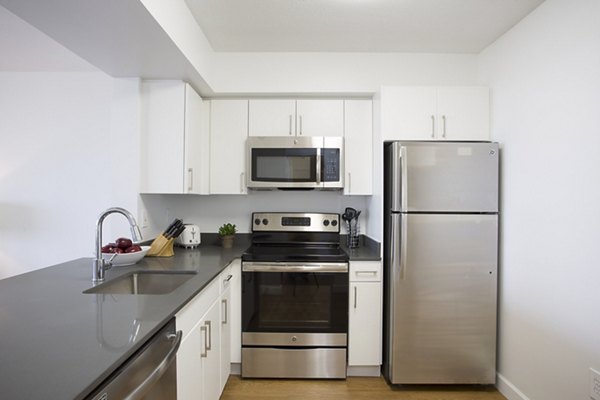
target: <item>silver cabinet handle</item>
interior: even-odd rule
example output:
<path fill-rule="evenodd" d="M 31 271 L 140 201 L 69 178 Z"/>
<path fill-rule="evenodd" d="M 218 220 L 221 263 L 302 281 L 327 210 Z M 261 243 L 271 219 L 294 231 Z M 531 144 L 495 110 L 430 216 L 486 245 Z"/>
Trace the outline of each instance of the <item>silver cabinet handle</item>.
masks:
<path fill-rule="evenodd" d="M 204 332 L 204 352 L 201 352 L 200 356 L 202 357 L 200 358 L 206 358 L 207 356 L 208 351 L 207 342 L 208 338 L 207 333 L 207 327 L 205 326 L 201 326 L 200 328 L 201 332 Z"/>
<path fill-rule="evenodd" d="M 431 138 L 435 138 L 435 116 L 433 115 L 431 115 L 432 127 Z"/>
<path fill-rule="evenodd" d="M 188 180 L 189 178 L 188 191 L 190 191 L 190 193 L 193 189 L 193 168 L 188 168 Z"/>
<path fill-rule="evenodd" d="M 131 400 L 140 399 L 147 391 L 154 384 L 161 378 L 172 363 L 176 359 L 176 354 L 181 343 L 182 337 L 182 331 L 178 331 L 174 334 L 168 334 L 166 339 L 173 340 L 173 343 L 165 356 L 152 372 L 143 380 L 141 384 L 124 397 L 124 400 Z"/>
<path fill-rule="evenodd" d="M 303 123 L 302 118 L 302 117 L 300 114 L 299 119 L 299 134 L 301 135 L 303 134 L 302 121 Z"/>
<path fill-rule="evenodd" d="M 362 274 L 366 274 L 377 275 L 377 271 L 355 271 L 356 275 Z"/>
<path fill-rule="evenodd" d="M 222 322 L 222 324 L 227 324 L 228 322 L 228 308 L 227 299 L 223 299 L 222 302 L 222 303 L 224 307 L 224 319 Z"/>
<path fill-rule="evenodd" d="M 224 279 L 224 282 L 229 282 L 232 278 L 233 277 L 230 273 L 227 277 L 227 278 Z"/>
<path fill-rule="evenodd" d="M 348 191 L 349 193 L 353 192 L 351 190 L 351 172 L 348 172 Z"/>
<path fill-rule="evenodd" d="M 442 137 L 445 138 L 446 138 L 446 117 L 444 114 L 442 117 L 443 128 L 442 133 Z"/>
<path fill-rule="evenodd" d="M 290 136 L 292 133 L 292 114 L 290 114 Z"/>
<path fill-rule="evenodd" d="M 357 307 L 357 286 L 354 286 L 354 309 L 358 308 Z"/>
<path fill-rule="evenodd" d="M 244 177 L 245 173 L 243 172 L 241 172 L 240 177 L 240 193 L 244 193 Z"/>
<path fill-rule="evenodd" d="M 212 346 L 212 324 L 210 320 L 209 321 L 205 321 L 205 324 L 208 328 L 208 346 L 207 344 L 206 349 L 207 351 L 211 350 Z"/>

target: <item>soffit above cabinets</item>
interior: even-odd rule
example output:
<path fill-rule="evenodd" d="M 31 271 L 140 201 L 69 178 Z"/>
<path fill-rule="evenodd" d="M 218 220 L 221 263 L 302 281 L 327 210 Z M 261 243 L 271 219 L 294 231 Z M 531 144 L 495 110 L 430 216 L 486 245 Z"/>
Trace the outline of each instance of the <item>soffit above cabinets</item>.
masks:
<path fill-rule="evenodd" d="M 402 52 L 435 53 L 478 53 L 536 8 L 544 0 L 253 0 L 185 0 L 215 51 L 228 52 Z"/>
<path fill-rule="evenodd" d="M 18 46 L 27 46 L 32 37 L 36 37 L 35 28 L 57 42 L 55 53 L 60 56 L 61 45 L 97 68 L 114 77 L 141 77 L 147 79 L 179 79 L 190 83 L 198 92 L 211 94 L 212 90 L 189 59 L 174 42 L 141 0 L 111 0 L 101 1 L 61 0 L 30 0 L 24 1 L 0 0 L 0 7 L 7 8 L 1 13 L 4 18 L 15 22 L 10 34 L 19 35 L 25 30 L 29 35 L 13 37 Z M 19 55 L 26 61 L 51 63 L 25 49 L 20 49 Z M 82 69 L 86 64 L 73 62 L 69 70 Z M 22 24 L 14 21 L 17 17 L 31 25 L 30 29 L 23 29 Z M 39 45 L 47 50 L 48 40 Z M 2 43 L 1 48 L 11 48 Z M 0 33 L 6 31 L 0 28 Z"/>

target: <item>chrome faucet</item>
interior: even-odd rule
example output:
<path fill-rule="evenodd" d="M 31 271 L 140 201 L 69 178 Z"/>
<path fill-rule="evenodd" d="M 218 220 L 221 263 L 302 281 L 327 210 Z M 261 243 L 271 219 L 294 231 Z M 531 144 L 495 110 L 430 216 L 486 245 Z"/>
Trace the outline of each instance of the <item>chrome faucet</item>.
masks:
<path fill-rule="evenodd" d="M 95 243 L 96 249 L 96 256 L 93 262 L 93 273 L 92 282 L 100 282 L 104 281 L 105 270 L 111 269 L 112 265 L 111 260 L 105 260 L 102 256 L 102 228 L 104 219 L 109 215 L 113 213 L 119 213 L 126 217 L 129 223 L 133 242 L 137 242 L 141 241 L 142 237 L 140 230 L 132 214 L 125 209 L 118 207 L 114 207 L 106 210 L 100 214 L 96 223 L 96 239 Z"/>

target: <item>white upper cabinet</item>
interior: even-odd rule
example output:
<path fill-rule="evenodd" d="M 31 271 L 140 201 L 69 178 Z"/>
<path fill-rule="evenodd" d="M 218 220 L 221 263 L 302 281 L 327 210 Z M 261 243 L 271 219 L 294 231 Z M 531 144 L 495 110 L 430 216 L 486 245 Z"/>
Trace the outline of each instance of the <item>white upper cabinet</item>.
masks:
<path fill-rule="evenodd" d="M 210 100 L 210 194 L 247 194 L 245 175 L 246 161 L 246 141 L 248 133 L 248 100 Z"/>
<path fill-rule="evenodd" d="M 288 100 L 254 99 L 249 101 L 249 119 L 248 123 L 249 131 L 249 136 L 280 136 L 295 135 L 295 129 L 296 107 L 295 100 Z"/>
<path fill-rule="evenodd" d="M 318 100 L 257 99 L 251 99 L 249 103 L 249 136 L 337 136 L 342 137 L 344 133 L 344 100 L 323 99 Z"/>
<path fill-rule="evenodd" d="M 144 81 L 141 86 L 142 94 L 142 124 L 141 157 L 142 161 L 140 193 L 183 193 L 208 194 L 208 172 L 209 168 L 208 137 L 206 126 L 204 106 L 202 99 L 189 85 L 182 81 L 163 80 L 159 81 Z"/>
<path fill-rule="evenodd" d="M 373 143 L 372 136 L 372 100 L 345 100 L 344 104 L 345 108 L 345 135 L 344 139 L 345 169 L 346 178 L 345 176 L 344 195 L 372 195 L 372 164 L 373 160 L 372 147 Z"/>
<path fill-rule="evenodd" d="M 489 115 L 490 104 L 489 103 L 489 89 L 484 87 L 439 87 L 437 91 L 438 129 L 437 134 L 446 140 L 490 140 Z"/>
<path fill-rule="evenodd" d="M 300 136 L 313 136 L 340 137 L 344 137 L 344 102 L 341 100 L 335 100 L 327 99 L 325 100 L 297 100 L 296 105 L 296 134 Z"/>
<path fill-rule="evenodd" d="M 381 125 L 383 140 L 471 140 L 478 141 L 490 139 L 489 120 L 489 89 L 485 87 L 383 87 L 381 93 Z"/>

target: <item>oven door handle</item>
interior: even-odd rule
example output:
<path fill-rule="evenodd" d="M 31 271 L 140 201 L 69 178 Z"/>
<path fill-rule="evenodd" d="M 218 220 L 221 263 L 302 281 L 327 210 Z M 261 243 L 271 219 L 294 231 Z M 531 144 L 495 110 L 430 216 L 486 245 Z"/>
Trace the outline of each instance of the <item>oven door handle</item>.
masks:
<path fill-rule="evenodd" d="M 279 262 L 267 263 L 263 262 L 259 263 L 255 262 L 244 262 L 242 266 L 242 271 L 245 272 L 318 272 L 341 273 L 346 273 L 349 271 L 347 263 L 291 263 Z"/>

